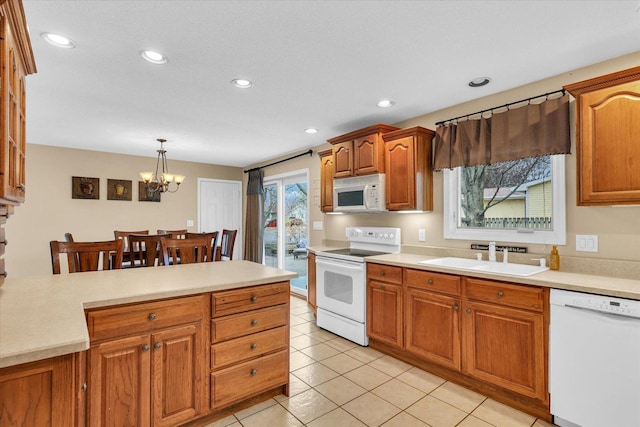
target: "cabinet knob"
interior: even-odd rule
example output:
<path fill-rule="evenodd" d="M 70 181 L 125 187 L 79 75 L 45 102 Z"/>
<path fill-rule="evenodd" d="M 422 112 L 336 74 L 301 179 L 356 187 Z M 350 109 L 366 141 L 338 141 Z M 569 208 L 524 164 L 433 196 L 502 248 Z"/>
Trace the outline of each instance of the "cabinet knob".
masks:
<path fill-rule="evenodd" d="M 502 291 L 498 291 L 497 294 L 498 297 L 500 298 L 504 296 L 504 295 Z"/>
<path fill-rule="evenodd" d="M 162 346 L 163 345 L 159 342 L 155 344 L 154 347 L 157 350 L 161 348 Z"/>
<path fill-rule="evenodd" d="M 26 186 L 24 184 L 20 184 L 19 186 L 18 184 L 18 189 L 20 189 L 22 191 L 26 191 Z"/>
<path fill-rule="evenodd" d="M 433 284 L 433 279 L 431 278 L 429 279 L 428 279 L 427 283 L 429 284 Z"/>
<path fill-rule="evenodd" d="M 88 388 L 86 383 L 83 383 L 81 387 L 81 390 L 84 392 L 86 392 L 87 388 Z"/>
<path fill-rule="evenodd" d="M 254 376 L 257 374 L 257 370 L 255 369 L 254 368 L 251 372 L 251 375 Z"/>
<path fill-rule="evenodd" d="M 149 345 L 145 345 L 142 347 L 142 351 L 145 352 L 150 350 L 150 346 Z"/>
<path fill-rule="evenodd" d="M 381 276 L 385 276 L 385 272 L 383 269 L 380 273 Z"/>
<path fill-rule="evenodd" d="M 8 241 L 6 238 L 4 241 L 0 241 L 0 244 L 7 246 L 8 245 Z"/>
<path fill-rule="evenodd" d="M 251 302 L 257 302 L 258 298 L 258 297 L 254 295 L 254 296 L 251 297 Z"/>
<path fill-rule="evenodd" d="M 0 273 L 0 277 L 5 278 L 9 275 L 8 274 L 5 270 L 5 272 Z"/>
<path fill-rule="evenodd" d="M 252 349 L 250 350 L 255 350 L 257 348 L 257 344 L 256 343 L 252 343 L 250 348 Z"/>
<path fill-rule="evenodd" d="M 386 289 L 385 288 L 385 285 L 381 285 L 380 288 L 382 290 Z"/>
<path fill-rule="evenodd" d="M 150 313 L 152 314 L 149 314 L 148 318 L 149 320 L 153 320 L 157 318 L 155 317 L 157 317 L 155 313 Z"/>
<path fill-rule="evenodd" d="M 467 314 L 470 314 L 472 312 L 470 308 L 467 308 L 466 311 Z"/>
<path fill-rule="evenodd" d="M 458 305 L 454 305 L 453 308 L 454 311 L 458 311 L 459 310 L 459 306 Z"/>
<path fill-rule="evenodd" d="M 259 322 L 255 319 L 254 318 L 251 322 L 252 327 L 253 326 L 256 326 L 258 323 Z"/>

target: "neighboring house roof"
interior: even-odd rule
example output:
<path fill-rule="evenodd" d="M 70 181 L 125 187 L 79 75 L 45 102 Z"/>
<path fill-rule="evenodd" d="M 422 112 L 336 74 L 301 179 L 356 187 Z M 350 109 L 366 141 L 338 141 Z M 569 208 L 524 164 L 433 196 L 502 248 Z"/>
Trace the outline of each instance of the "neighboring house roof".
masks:
<path fill-rule="evenodd" d="M 524 199 L 526 196 L 524 192 L 516 192 L 510 195 L 512 188 L 504 187 L 498 188 L 498 193 L 496 196 L 496 188 L 485 188 L 483 196 L 485 200 L 491 200 L 495 195 L 495 199 L 504 199 L 508 197 L 508 199 Z"/>

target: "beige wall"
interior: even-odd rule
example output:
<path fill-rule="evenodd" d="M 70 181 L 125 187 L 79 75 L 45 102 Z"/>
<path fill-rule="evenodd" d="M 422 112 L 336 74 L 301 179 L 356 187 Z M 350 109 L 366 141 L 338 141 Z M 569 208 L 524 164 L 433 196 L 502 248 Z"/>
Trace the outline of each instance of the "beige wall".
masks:
<path fill-rule="evenodd" d="M 561 255 L 640 261 L 640 207 L 576 207 L 576 163 L 575 154 L 567 155 L 566 201 L 567 205 L 567 244 L 559 248 Z M 312 231 L 309 245 L 317 245 L 325 241 L 345 240 L 344 231 L 346 226 L 358 225 L 367 226 L 389 226 L 402 228 L 402 244 L 460 248 L 468 248 L 471 242 L 459 240 L 444 240 L 443 235 L 443 186 L 442 173 L 434 173 L 434 212 L 418 214 L 401 214 L 397 213 L 377 214 L 323 215 L 317 206 L 310 206 L 311 221 L 324 221 L 324 231 Z M 400 127 L 421 126 L 435 130 L 435 122 L 493 107 L 559 89 L 564 85 L 620 70 L 637 66 L 640 62 L 640 51 L 609 61 L 593 65 L 544 80 L 411 119 L 394 125 Z M 312 183 L 319 178 L 319 161 L 315 153 L 312 159 L 306 158 L 278 165 L 278 173 L 306 167 L 310 168 L 311 201 L 317 192 Z M 575 252 L 575 234 L 595 234 L 599 236 L 599 253 Z M 549 254 L 551 247 L 543 245 L 527 245 L 531 253 Z M 418 231 L 422 228 L 426 229 L 426 242 L 418 242 Z M 328 143 L 314 148 L 314 153 L 329 148 Z M 272 174 L 276 171 L 269 168 L 264 173 Z M 572 145 L 572 153 L 575 153 L 575 140 Z"/>
<path fill-rule="evenodd" d="M 208 178 L 241 181 L 243 177 L 242 169 L 238 168 L 171 160 L 169 151 L 169 167 L 172 172 L 183 174 L 186 178 L 179 191 L 171 194 L 163 194 L 161 203 L 138 202 L 137 183 L 139 179 L 138 172 L 155 169 L 155 158 L 125 155 L 38 145 L 27 145 L 27 190 L 25 203 L 15 209 L 15 215 L 11 216 L 5 225 L 8 244 L 5 256 L 7 273 L 12 277 L 51 273 L 49 242 L 53 240 L 64 240 L 64 232 L 71 232 L 76 240 L 111 240 L 115 229 L 126 230 L 137 230 L 148 229 L 153 233 L 158 229 L 186 229 L 187 220 L 194 220 L 194 227 L 188 227 L 189 231 L 198 231 L 197 214 L 197 178 Z M 71 176 L 100 177 L 100 200 L 71 199 Z M 106 188 L 108 178 L 129 180 L 133 181 L 132 201 L 107 201 Z"/>

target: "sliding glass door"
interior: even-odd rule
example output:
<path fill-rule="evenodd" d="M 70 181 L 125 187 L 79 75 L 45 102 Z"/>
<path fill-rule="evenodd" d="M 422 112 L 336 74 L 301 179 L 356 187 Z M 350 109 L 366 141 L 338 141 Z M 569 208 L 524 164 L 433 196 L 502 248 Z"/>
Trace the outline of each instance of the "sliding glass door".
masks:
<path fill-rule="evenodd" d="M 306 296 L 307 282 L 307 272 L 306 249 L 308 238 L 308 171 L 305 170 L 264 178 L 265 197 L 264 208 L 264 264 L 270 266 L 281 268 L 298 273 L 299 277 L 291 281 L 292 291 Z"/>

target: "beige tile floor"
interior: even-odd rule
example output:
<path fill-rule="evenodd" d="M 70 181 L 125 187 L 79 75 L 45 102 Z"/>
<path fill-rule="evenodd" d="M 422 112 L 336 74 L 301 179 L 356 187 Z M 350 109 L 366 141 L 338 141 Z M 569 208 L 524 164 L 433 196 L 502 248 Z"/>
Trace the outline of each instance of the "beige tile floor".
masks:
<path fill-rule="evenodd" d="M 526 414 L 367 347 L 362 347 L 317 327 L 312 314 L 304 300 L 292 296 L 291 301 L 290 397 L 281 395 L 211 424 L 206 427 L 279 427 L 298 426 L 321 427 L 351 427 L 374 426 L 397 427 L 492 427 L 551 427 L 548 423 Z"/>

